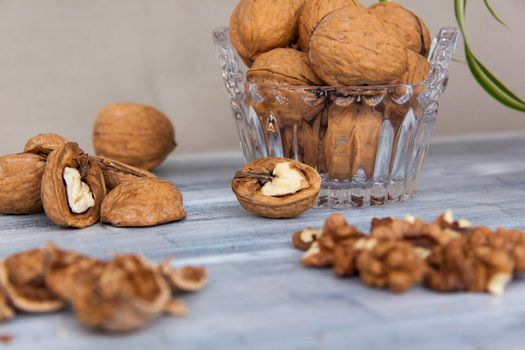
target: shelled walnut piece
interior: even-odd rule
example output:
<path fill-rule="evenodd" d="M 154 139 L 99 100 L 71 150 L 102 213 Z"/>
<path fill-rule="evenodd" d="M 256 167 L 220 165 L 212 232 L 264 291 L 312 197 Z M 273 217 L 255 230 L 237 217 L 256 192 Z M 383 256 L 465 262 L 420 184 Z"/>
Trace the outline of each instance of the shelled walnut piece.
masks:
<path fill-rule="evenodd" d="M 60 249 L 50 243 L 46 249 L 35 249 L 10 256 L 0 266 L 0 320 L 7 320 L 15 315 L 10 305 L 29 313 L 53 312 L 63 307 L 67 303 L 71 304 L 78 320 L 84 325 L 99 330 L 111 332 L 126 332 L 139 329 L 164 313 L 182 317 L 187 311 L 184 303 L 172 295 L 183 292 L 194 292 L 203 288 L 207 281 L 207 272 L 205 268 L 188 266 L 181 269 L 174 269 L 167 263 L 160 265 L 154 264 L 137 255 L 117 255 L 110 261 L 104 261 Z M 168 278 L 161 270 L 175 272 L 178 289 L 170 288 L 173 279 Z"/>
<path fill-rule="evenodd" d="M 282 158 L 262 158 L 245 167 L 236 173 L 232 181 L 232 189 L 241 205 L 248 211 L 261 216 L 272 218 L 289 218 L 297 216 L 312 208 L 320 191 L 321 179 L 317 171 L 308 165 L 293 160 Z"/>
<path fill-rule="evenodd" d="M 472 227 L 471 223 L 465 220 L 455 220 L 451 211 L 447 211 L 431 223 L 427 223 L 410 215 L 403 219 L 385 218 L 372 220 L 371 229 L 371 237 L 365 237 L 354 228 L 339 214 L 332 215 L 326 220 L 324 229 L 305 244 L 303 240 L 298 241 L 302 232 L 295 233 L 292 239 L 295 246 L 302 250 L 310 246 L 301 259 L 303 265 L 311 267 L 333 267 L 337 276 L 341 277 L 359 275 L 364 284 L 380 288 L 388 288 L 395 292 L 404 292 L 413 285 L 423 280 L 428 288 L 443 292 L 469 291 L 474 292 L 486 292 L 497 295 L 501 295 L 515 273 L 525 271 L 525 232 L 515 229 L 511 230 L 499 229 L 495 231 L 485 227 Z"/>

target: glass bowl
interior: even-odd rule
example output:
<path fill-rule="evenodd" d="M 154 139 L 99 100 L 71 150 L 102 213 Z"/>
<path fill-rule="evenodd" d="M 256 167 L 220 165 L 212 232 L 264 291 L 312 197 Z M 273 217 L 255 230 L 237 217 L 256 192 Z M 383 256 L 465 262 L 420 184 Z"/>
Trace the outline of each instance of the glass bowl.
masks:
<path fill-rule="evenodd" d="M 414 196 L 423 164 L 429 147 L 432 133 L 437 118 L 439 99 L 445 90 L 448 79 L 448 69 L 458 41 L 458 31 L 454 28 L 442 28 L 433 42 L 429 57 L 431 69 L 427 79 L 421 84 L 401 85 L 329 87 L 251 84 L 245 80 L 246 67 L 229 40 L 229 28 L 221 28 L 214 31 L 214 38 L 225 84 L 229 94 L 243 154 L 247 163 L 262 157 L 284 157 L 298 160 L 316 168 L 323 178 L 322 189 L 318 199 L 318 207 L 339 208 L 377 206 L 409 199 Z"/>

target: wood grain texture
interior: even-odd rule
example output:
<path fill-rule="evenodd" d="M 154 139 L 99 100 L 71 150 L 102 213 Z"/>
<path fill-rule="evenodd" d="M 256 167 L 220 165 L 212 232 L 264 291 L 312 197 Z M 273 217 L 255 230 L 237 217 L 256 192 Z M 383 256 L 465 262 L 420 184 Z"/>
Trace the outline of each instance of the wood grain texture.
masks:
<path fill-rule="evenodd" d="M 291 247 L 291 232 L 303 226 L 320 226 L 331 210 L 314 210 L 296 219 L 288 220 L 269 220 L 256 217 L 241 210 L 230 188 L 230 177 L 242 163 L 239 154 L 215 154 L 169 160 L 157 173 L 176 183 L 183 192 L 188 218 L 181 222 L 147 229 L 121 229 L 100 225 L 83 230 L 59 229 L 42 216 L 0 216 L 0 256 L 4 257 L 14 252 L 43 245 L 50 240 L 61 246 L 105 258 L 117 252 L 140 252 L 152 259 L 159 260 L 174 253 L 178 264 L 203 264 L 209 266 L 210 284 L 202 293 L 185 297 L 191 313 L 184 319 L 163 318 L 139 333 L 119 337 L 96 334 L 79 326 L 69 312 L 46 316 L 22 316 L 0 327 L 0 334 L 9 333 L 15 336 L 10 348 L 23 349 L 207 349 L 306 349 L 315 348 L 338 349 L 521 349 L 525 340 L 525 280 L 517 279 L 502 298 L 471 294 L 439 295 L 417 288 L 402 296 L 363 287 L 357 280 L 338 280 L 328 271 L 302 268 L 299 263 L 300 253 Z M 525 228 L 525 134 L 505 138 L 439 142 L 433 145 L 417 198 L 409 202 L 380 208 L 352 209 L 343 212 L 353 224 L 365 230 L 371 218 L 377 216 L 403 216 L 408 213 L 431 219 L 450 207 L 459 216 L 480 224 Z"/>

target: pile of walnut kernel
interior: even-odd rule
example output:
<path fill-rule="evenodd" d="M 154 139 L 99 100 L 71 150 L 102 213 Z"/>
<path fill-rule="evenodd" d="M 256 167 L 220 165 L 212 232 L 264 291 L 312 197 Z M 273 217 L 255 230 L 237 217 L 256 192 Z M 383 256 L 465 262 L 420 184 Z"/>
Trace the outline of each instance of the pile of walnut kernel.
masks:
<path fill-rule="evenodd" d="M 363 284 L 371 287 L 387 289 L 401 294 L 422 281 L 426 287 L 439 292 L 484 292 L 496 295 L 502 295 L 516 273 L 525 272 L 525 232 L 515 229 L 507 230 L 500 228 L 494 231 L 487 227 L 474 227 L 467 220 L 455 220 L 451 212 L 447 211 L 430 224 L 412 216 L 401 219 L 388 218 L 372 220 L 370 234 L 366 235 L 350 225 L 341 214 L 335 214 L 328 217 L 322 229 L 309 228 L 295 233 L 292 239 L 295 246 L 306 253 L 300 258 L 303 266 L 323 268 L 332 267 L 337 277 L 347 277 L 358 276 Z"/>
<path fill-rule="evenodd" d="M 117 255 L 110 261 L 105 261 L 60 249 L 51 243 L 44 249 L 35 249 L 12 255 L 0 263 L 0 322 L 13 318 L 17 311 L 33 314 L 41 314 L 59 311 L 69 305 L 80 323 L 94 329 L 110 332 L 127 332 L 139 329 L 163 314 L 175 316 L 183 316 L 188 312 L 185 303 L 174 295 L 200 291 L 207 283 L 207 272 L 206 268 L 189 266 L 178 268 L 173 268 L 169 259 L 162 264 L 155 264 L 138 255 Z"/>

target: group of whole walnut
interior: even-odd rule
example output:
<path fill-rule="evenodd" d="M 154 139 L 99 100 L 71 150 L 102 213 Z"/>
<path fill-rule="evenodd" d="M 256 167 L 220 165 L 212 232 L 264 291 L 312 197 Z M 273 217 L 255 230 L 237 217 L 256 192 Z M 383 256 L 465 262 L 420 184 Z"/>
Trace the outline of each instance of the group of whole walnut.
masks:
<path fill-rule="evenodd" d="M 151 226 L 183 219 L 187 215 L 183 209 L 182 195 L 173 184 L 159 178 L 149 171 L 161 163 L 175 147 L 174 128 L 165 115 L 152 107 L 131 103 L 121 103 L 108 106 L 101 111 L 96 120 L 93 135 L 93 144 L 98 156 L 90 157 L 76 144 L 56 134 L 40 134 L 27 141 L 23 153 L 12 154 L 0 157 L 0 214 L 29 214 L 43 211 L 52 222 L 62 227 L 85 228 L 100 221 L 117 226 L 134 227 Z"/>
<path fill-rule="evenodd" d="M 332 267 L 338 277 L 359 276 L 364 284 L 372 287 L 389 289 L 394 292 L 405 292 L 414 285 L 423 281 L 425 286 L 439 292 L 486 292 L 496 295 L 502 295 L 516 273 L 525 272 L 525 232 L 515 229 L 508 230 L 501 228 L 494 231 L 487 227 L 474 227 L 466 220 L 454 220 L 452 213 L 448 211 L 430 224 L 411 216 L 401 219 L 386 218 L 372 220 L 370 234 L 366 235 L 349 224 L 341 214 L 334 214 L 327 219 L 322 230 L 309 228 L 295 233 L 292 239 L 297 248 L 306 251 L 301 260 L 306 267 Z"/>

